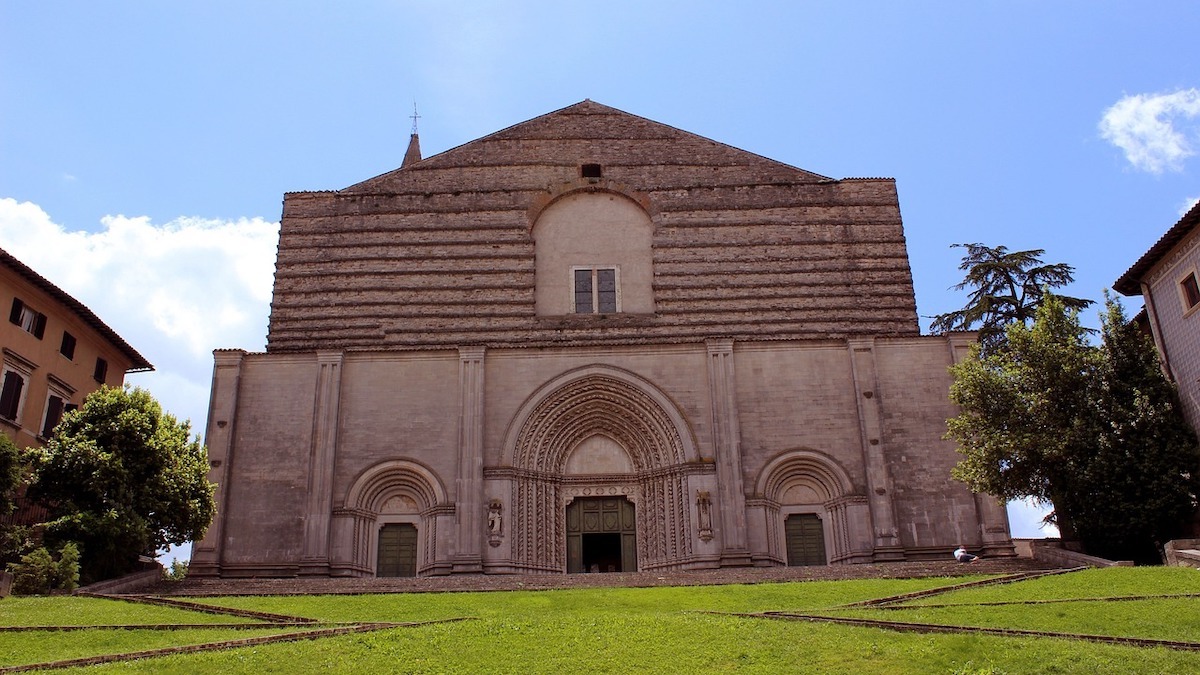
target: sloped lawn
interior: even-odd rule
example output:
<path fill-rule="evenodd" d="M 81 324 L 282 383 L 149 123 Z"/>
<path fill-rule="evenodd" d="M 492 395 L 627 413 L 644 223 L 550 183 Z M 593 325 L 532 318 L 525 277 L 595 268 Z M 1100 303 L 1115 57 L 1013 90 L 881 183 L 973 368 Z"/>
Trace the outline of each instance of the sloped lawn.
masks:
<path fill-rule="evenodd" d="M 879 629 L 749 617 L 729 613 L 780 610 L 836 615 L 859 614 L 904 621 L 920 612 L 942 612 L 945 621 L 987 621 L 1007 627 L 1104 625 L 1113 634 L 1200 641 L 1194 618 L 1200 601 L 1155 599 L 1112 603 L 1083 602 L 1017 606 L 1012 614 L 972 603 L 966 595 L 1037 599 L 1091 598 L 1188 592 L 1192 580 L 1178 570 L 1163 569 L 1097 570 L 930 598 L 922 604 L 943 604 L 954 596 L 953 608 L 838 609 L 848 603 L 959 583 L 964 579 L 877 580 L 636 589 L 628 588 L 516 592 L 221 598 L 204 600 L 219 605 L 340 622 L 398 622 L 470 617 L 463 621 L 397 628 L 312 641 L 265 645 L 92 667 L 100 672 L 343 673 L 808 673 L 851 672 L 874 673 L 1077 673 L 1200 672 L 1200 652 L 1100 644 L 1062 639 L 902 633 Z M 60 640 L 64 635 L 30 634 L 33 642 Z"/>

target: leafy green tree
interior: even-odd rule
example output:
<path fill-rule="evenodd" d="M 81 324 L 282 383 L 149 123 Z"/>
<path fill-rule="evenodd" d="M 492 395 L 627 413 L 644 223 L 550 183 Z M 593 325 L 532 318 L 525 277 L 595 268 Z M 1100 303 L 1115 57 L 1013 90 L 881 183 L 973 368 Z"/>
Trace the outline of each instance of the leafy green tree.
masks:
<path fill-rule="evenodd" d="M 1079 323 L 1077 310 L 1070 310 L 1053 294 L 1045 296 L 1031 328 L 1018 321 L 1007 325 L 1007 349 L 982 355 L 977 347 L 976 356 L 952 366 L 951 398 L 962 412 L 948 421 L 948 437 L 956 441 L 965 457 L 952 472 L 954 477 L 967 483 L 971 490 L 990 494 L 1005 500 L 1029 498 L 1056 506 L 1046 520 L 1056 524 L 1065 538 L 1074 538 L 1073 519 L 1066 496 L 1076 492 L 1080 460 L 1088 455 L 1094 445 L 1096 424 L 1090 390 L 1097 359 L 1095 351 L 1088 343 L 1086 330 Z"/>
<path fill-rule="evenodd" d="M 81 575 L 86 583 L 113 577 L 135 569 L 138 555 L 149 555 L 170 545 L 201 539 L 214 514 L 213 485 L 207 481 L 207 453 L 198 438 L 191 438 L 190 425 L 167 414 L 150 394 L 138 388 L 102 388 L 88 396 L 81 408 L 61 422 L 44 448 L 29 450 L 33 475 L 28 494 L 46 504 L 52 513 L 44 534 L 48 543 L 72 541 L 81 544 Z"/>
<path fill-rule="evenodd" d="M 1163 376 L 1151 343 L 1127 321 L 1119 304 L 1108 298 L 1100 346 L 1091 345 L 1074 309 L 1067 308 L 1058 296 L 1047 293 L 1031 327 L 1012 322 L 1006 330 L 1006 348 L 955 364 L 951 397 L 960 407 L 960 414 L 948 421 L 948 437 L 957 442 L 964 457 L 952 474 L 975 490 L 1008 500 L 1029 497 L 1055 507 L 1047 520 L 1057 524 L 1064 538 L 1080 540 L 1088 552 L 1105 557 L 1157 562 L 1161 544 L 1178 534 L 1195 510 L 1200 478 L 1200 447 L 1181 417 L 1174 388 Z"/>
<path fill-rule="evenodd" d="M 1005 246 L 991 247 L 978 243 L 952 245 L 967 249 L 959 268 L 966 272 L 964 280 L 952 288 L 956 290 L 971 289 L 967 305 L 962 309 L 934 316 L 930 328 L 935 333 L 973 329 L 977 324 L 985 355 L 1003 343 L 1006 326 L 1014 322 L 1028 325 L 1034 318 L 1048 290 L 1068 285 L 1073 281 L 1074 268 L 1064 263 L 1047 264 L 1042 261 L 1043 249 L 1010 252 Z M 1066 308 L 1084 309 L 1093 303 L 1089 300 L 1059 295 L 1059 299 Z"/>
<path fill-rule="evenodd" d="M 21 459 L 20 452 L 15 443 L 6 435 L 0 433 L 0 515 L 7 515 L 13 511 L 15 504 L 15 495 L 21 479 Z"/>

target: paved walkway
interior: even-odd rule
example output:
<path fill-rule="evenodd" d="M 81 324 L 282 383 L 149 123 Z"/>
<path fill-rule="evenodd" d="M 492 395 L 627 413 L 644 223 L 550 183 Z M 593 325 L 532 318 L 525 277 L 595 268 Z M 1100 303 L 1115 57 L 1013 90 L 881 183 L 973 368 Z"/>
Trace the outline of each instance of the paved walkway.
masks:
<path fill-rule="evenodd" d="M 600 587 L 698 586 L 703 585 L 772 583 L 797 581 L 890 578 L 946 577 L 968 574 L 1008 574 L 1055 569 L 1054 566 L 1024 558 L 984 560 L 967 565 L 949 561 L 935 561 L 798 567 L 740 568 L 688 571 L 593 574 L 492 575 L 480 574 L 409 578 L 325 578 L 233 579 L 189 578 L 181 582 L 165 582 L 141 593 L 182 596 L 279 595 L 539 590 Z"/>

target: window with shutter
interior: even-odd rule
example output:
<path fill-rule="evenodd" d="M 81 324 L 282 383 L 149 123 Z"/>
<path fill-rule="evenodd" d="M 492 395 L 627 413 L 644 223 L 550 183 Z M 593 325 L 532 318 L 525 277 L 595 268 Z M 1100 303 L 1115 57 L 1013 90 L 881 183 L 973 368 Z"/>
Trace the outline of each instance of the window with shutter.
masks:
<path fill-rule="evenodd" d="M 52 394 L 48 398 L 46 410 L 43 422 L 41 436 L 44 438 L 50 438 L 54 429 L 60 420 L 64 412 L 64 400 L 60 397 Z"/>
<path fill-rule="evenodd" d="M 1185 307 L 1185 311 L 1189 311 L 1200 305 L 1200 284 L 1198 284 L 1196 273 L 1193 271 L 1180 281 L 1180 288 L 1182 297 Z"/>
<path fill-rule="evenodd" d="M 39 339 L 43 338 L 46 324 L 46 316 L 34 310 L 17 298 L 14 299 L 10 315 L 10 322 L 19 326 Z"/>
<path fill-rule="evenodd" d="M 75 337 L 64 330 L 60 349 L 60 353 L 68 359 L 73 360 L 76 345 L 76 341 Z"/>
<path fill-rule="evenodd" d="M 107 372 L 107 363 L 105 359 L 101 358 L 97 358 L 94 371 L 94 379 L 98 382 L 103 384 L 106 380 Z"/>
<path fill-rule="evenodd" d="M 21 397 L 25 383 L 24 377 L 13 371 L 9 370 L 4 372 L 2 389 L 0 389 L 0 416 L 13 421 L 17 419 L 20 409 Z"/>

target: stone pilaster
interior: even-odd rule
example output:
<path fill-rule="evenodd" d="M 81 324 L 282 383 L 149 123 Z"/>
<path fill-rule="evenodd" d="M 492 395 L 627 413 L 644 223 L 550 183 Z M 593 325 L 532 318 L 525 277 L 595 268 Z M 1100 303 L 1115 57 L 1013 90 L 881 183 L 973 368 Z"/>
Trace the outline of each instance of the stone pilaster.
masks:
<path fill-rule="evenodd" d="M 304 546 L 300 566 L 300 575 L 327 575 L 329 571 L 329 537 L 332 508 L 332 483 L 338 436 L 341 380 L 344 352 L 317 352 L 317 382 L 314 406 L 312 440 L 309 461 L 309 477 Z"/>
<path fill-rule="evenodd" d="M 878 561 L 893 560 L 904 560 L 905 554 L 900 540 L 892 495 L 893 485 L 885 454 L 883 439 L 882 409 L 875 364 L 874 338 L 854 338 L 848 340 L 860 426 L 861 442 L 866 473 L 868 496 L 873 527 L 874 559 Z"/>
<path fill-rule="evenodd" d="M 228 511 L 227 505 L 228 493 L 226 489 L 233 453 L 241 369 L 246 352 L 242 350 L 215 350 L 213 374 L 205 439 L 210 467 L 207 479 L 217 485 L 215 493 L 216 514 L 203 539 L 193 545 L 189 574 L 196 576 L 215 576 L 220 574 L 219 551 Z"/>
<path fill-rule="evenodd" d="M 986 556 L 992 557 L 1001 556 L 1016 556 L 1015 548 L 1012 542 L 1006 506 L 995 497 L 987 494 L 973 493 L 980 535 L 981 552 Z M 956 364 L 969 357 L 971 346 L 977 342 L 977 333 L 949 333 L 947 336 L 952 362 Z"/>
<path fill-rule="evenodd" d="M 483 523 L 483 444 L 484 422 L 484 362 L 485 348 L 481 346 L 460 347 L 460 391 L 458 467 L 456 486 L 457 549 L 454 557 L 453 571 L 457 573 L 482 573 L 482 541 L 485 535 Z"/>
<path fill-rule="evenodd" d="M 706 341 L 708 378 L 718 490 L 716 507 L 720 514 L 722 546 L 721 566 L 752 565 L 747 542 L 747 516 L 741 464 L 740 431 L 736 395 L 736 378 L 733 355 L 733 341 L 729 339 L 714 339 Z"/>

